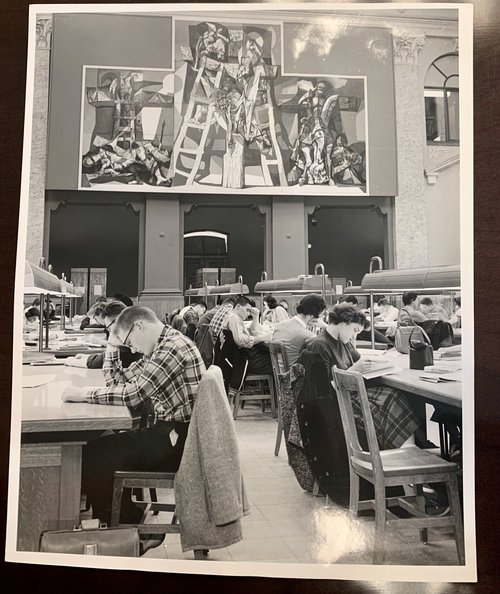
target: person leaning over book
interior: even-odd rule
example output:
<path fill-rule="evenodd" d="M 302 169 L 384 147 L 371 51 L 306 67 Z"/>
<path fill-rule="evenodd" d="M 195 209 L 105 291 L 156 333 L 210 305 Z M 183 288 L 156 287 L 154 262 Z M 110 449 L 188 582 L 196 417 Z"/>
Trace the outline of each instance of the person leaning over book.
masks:
<path fill-rule="evenodd" d="M 365 314 L 348 303 L 341 303 L 329 311 L 328 325 L 324 333 L 311 341 L 307 346 L 307 350 L 319 354 L 327 368 L 330 379 L 332 378 L 331 370 L 334 365 L 343 370 L 349 370 L 361 373 L 369 371 L 372 367 L 371 362 L 363 360 L 353 343 L 356 337 L 361 331 L 369 328 L 369 322 Z M 415 444 L 415 433 L 420 425 L 419 419 L 410 405 L 406 396 L 398 390 L 386 386 L 376 385 L 376 380 L 370 380 L 367 386 L 367 393 L 376 433 L 381 449 L 389 449 L 409 446 Z M 358 398 L 353 398 L 353 409 L 358 429 L 364 434 L 364 429 L 360 404 Z"/>
<path fill-rule="evenodd" d="M 101 437 L 89 442 L 83 449 L 82 476 L 82 489 L 92 507 L 93 516 L 109 524 L 111 508 L 113 474 L 114 470 L 127 470 L 176 472 L 180 463 L 198 386 L 205 367 L 201 356 L 195 344 L 184 335 L 159 321 L 154 312 L 147 307 L 133 306 L 124 310 L 117 318 L 112 328 L 103 366 L 107 386 L 103 388 L 88 388 L 68 387 L 63 394 L 64 402 L 88 402 L 97 404 L 126 405 L 133 410 L 142 404 L 150 403 L 153 414 L 150 425 L 144 429 L 122 432 Z M 137 523 L 142 516 L 142 511 L 132 504 L 130 494 L 123 499 L 120 522 L 125 523 Z M 132 352 L 142 352 L 144 357 L 125 370 L 121 365 L 118 346 L 128 346 Z"/>

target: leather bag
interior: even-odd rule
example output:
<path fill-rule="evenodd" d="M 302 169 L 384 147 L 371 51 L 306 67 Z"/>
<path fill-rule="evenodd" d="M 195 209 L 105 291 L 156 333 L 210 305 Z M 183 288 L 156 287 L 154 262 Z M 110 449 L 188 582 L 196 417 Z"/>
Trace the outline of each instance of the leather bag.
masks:
<path fill-rule="evenodd" d="M 409 365 L 410 369 L 423 370 L 426 366 L 433 365 L 433 348 L 429 338 L 423 329 L 418 327 L 414 327 L 409 339 Z M 414 338 L 414 333 L 417 329 L 424 333 L 423 340 Z"/>
<path fill-rule="evenodd" d="M 425 332 L 421 327 L 417 326 L 398 326 L 395 333 L 394 340 L 394 344 L 397 351 L 401 353 L 408 354 L 410 351 L 409 343 L 411 334 L 415 331 L 414 340 L 420 340 L 424 341 L 424 336 Z"/>
<path fill-rule="evenodd" d="M 96 520 L 83 520 L 81 525 L 71 530 L 46 531 L 41 534 L 39 552 L 108 556 L 131 557 L 139 557 L 140 551 L 139 533 L 137 527 L 118 527 L 110 528 Z"/>

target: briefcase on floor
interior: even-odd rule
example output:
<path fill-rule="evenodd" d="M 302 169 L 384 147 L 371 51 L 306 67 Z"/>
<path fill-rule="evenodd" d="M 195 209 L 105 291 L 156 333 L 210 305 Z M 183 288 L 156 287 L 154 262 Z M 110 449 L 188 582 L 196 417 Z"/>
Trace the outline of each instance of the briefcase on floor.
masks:
<path fill-rule="evenodd" d="M 139 533 L 137 527 L 118 527 L 110 528 L 96 520 L 83 520 L 80 526 L 70 530 L 48 531 L 41 534 L 39 552 L 93 555 L 104 556 L 139 557 Z"/>

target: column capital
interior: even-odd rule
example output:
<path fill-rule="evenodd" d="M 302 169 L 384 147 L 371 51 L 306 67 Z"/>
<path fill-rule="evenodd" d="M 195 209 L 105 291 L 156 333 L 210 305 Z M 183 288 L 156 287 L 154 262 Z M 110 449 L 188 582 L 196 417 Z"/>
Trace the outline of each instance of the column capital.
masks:
<path fill-rule="evenodd" d="M 51 49 L 52 30 L 53 20 L 52 15 L 38 15 L 36 21 L 36 49 Z"/>
<path fill-rule="evenodd" d="M 397 64 L 418 64 L 418 54 L 424 46 L 426 40 L 425 35 L 414 36 L 408 35 L 393 35 L 394 62 Z"/>

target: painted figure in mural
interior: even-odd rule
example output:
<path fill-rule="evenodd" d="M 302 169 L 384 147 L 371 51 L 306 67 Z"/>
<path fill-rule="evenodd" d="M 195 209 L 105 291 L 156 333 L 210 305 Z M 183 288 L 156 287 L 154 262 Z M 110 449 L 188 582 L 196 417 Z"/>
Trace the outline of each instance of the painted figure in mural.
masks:
<path fill-rule="evenodd" d="M 200 81 L 208 98 L 211 96 L 215 86 L 215 76 L 221 65 L 226 59 L 229 41 L 229 37 L 226 28 L 210 22 L 206 22 L 201 25 L 201 32 L 196 45 L 195 50 L 193 69 L 196 71 L 203 67 L 203 72 Z"/>
<path fill-rule="evenodd" d="M 356 152 L 351 148 L 347 146 L 347 140 L 345 134 L 339 134 L 336 139 L 332 155 L 331 166 L 331 175 L 335 182 L 341 183 L 360 184 L 365 184 L 364 163 L 363 155 Z"/>
<path fill-rule="evenodd" d="M 255 139 L 260 139 L 264 138 L 255 114 L 255 107 L 262 106 L 267 106 L 269 101 L 267 84 L 266 79 L 266 65 L 263 56 L 263 49 L 264 41 L 262 37 L 259 33 L 251 31 L 246 34 L 246 38 L 243 45 L 238 54 L 238 69 L 237 78 L 242 86 L 245 115 L 245 129 L 244 133 L 245 139 L 249 142 Z"/>
<path fill-rule="evenodd" d="M 339 95 L 333 92 L 328 81 L 320 80 L 314 87 L 307 81 L 302 81 L 302 86 L 299 82 L 299 88 L 309 87 L 299 100 L 298 104 L 306 109 L 300 120 L 301 127 L 291 158 L 295 163 L 295 167 L 302 172 L 298 180 L 299 185 L 310 184 L 328 184 L 335 185 L 335 181 L 331 175 L 331 161 L 335 141 L 338 134 L 333 119 L 333 111 Z"/>
<path fill-rule="evenodd" d="M 168 151 L 156 146 L 151 141 L 134 141 L 130 149 L 122 149 L 118 144 L 118 138 L 112 142 L 99 146 L 95 146 L 82 157 L 82 172 L 88 174 L 96 174 L 94 179 L 98 178 L 101 183 L 105 181 L 118 181 L 124 183 L 143 183 L 156 186 L 169 185 L 166 175 L 170 161 L 170 155 Z"/>

